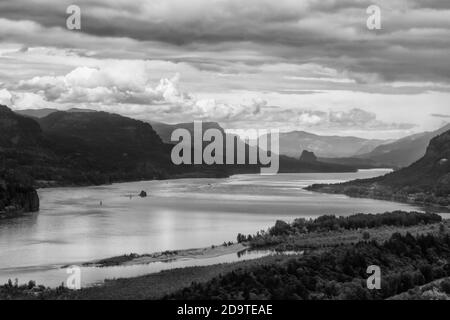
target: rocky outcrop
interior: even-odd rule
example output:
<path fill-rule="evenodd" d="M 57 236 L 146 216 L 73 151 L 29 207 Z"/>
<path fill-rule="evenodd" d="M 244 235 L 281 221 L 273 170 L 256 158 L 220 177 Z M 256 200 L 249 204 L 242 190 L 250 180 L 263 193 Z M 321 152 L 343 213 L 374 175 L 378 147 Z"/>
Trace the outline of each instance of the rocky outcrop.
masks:
<path fill-rule="evenodd" d="M 301 155 L 299 159 L 300 161 L 307 162 L 317 162 L 318 160 L 314 153 L 315 152 L 309 152 L 311 151 L 304 150 Z"/>
<path fill-rule="evenodd" d="M 139 195 L 142 199 L 143 198 L 147 197 L 147 193 L 143 190 L 142 190 Z"/>

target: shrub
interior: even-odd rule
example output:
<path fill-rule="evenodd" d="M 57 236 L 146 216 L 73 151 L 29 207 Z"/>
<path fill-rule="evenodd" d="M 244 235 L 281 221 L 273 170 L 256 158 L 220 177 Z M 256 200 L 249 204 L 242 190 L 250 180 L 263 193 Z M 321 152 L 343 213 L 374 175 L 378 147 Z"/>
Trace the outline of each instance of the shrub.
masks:
<path fill-rule="evenodd" d="M 441 282 L 440 287 L 441 291 L 445 292 L 446 294 L 450 294 L 450 279 L 445 279 L 445 280 Z"/>

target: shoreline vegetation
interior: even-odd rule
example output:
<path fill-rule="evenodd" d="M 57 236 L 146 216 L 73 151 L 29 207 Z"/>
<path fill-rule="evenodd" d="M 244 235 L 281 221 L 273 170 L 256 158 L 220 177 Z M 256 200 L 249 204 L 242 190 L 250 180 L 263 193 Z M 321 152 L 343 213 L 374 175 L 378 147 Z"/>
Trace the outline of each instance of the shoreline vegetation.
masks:
<path fill-rule="evenodd" d="M 104 284 L 75 291 L 62 287 L 52 289 L 37 285 L 32 281 L 25 285 L 11 282 L 0 287 L 0 299 L 159 299 L 163 298 L 176 299 L 274 299 L 282 297 L 288 299 L 353 299 L 383 299 L 392 297 L 439 279 L 450 277 L 450 220 L 444 220 L 438 214 L 428 213 L 395 211 L 376 215 L 358 214 L 346 217 L 322 216 L 313 220 L 297 219 L 291 223 L 277 221 L 272 228 L 252 235 L 237 235 L 237 242 L 206 248 L 170 251 L 144 255 L 126 255 L 89 262 L 84 265 L 100 267 L 142 264 L 188 258 L 196 259 L 238 252 L 244 250 L 254 250 L 269 249 L 280 253 L 250 260 L 199 267 L 173 269 L 134 278 L 105 280 Z M 382 259 L 376 263 L 385 264 L 389 271 L 388 287 L 379 295 L 374 296 L 363 288 L 365 273 L 361 268 L 368 263 L 375 264 L 372 259 Z M 327 261 L 317 262 L 332 256 L 338 270 L 326 275 L 325 282 L 316 283 L 317 277 L 310 274 L 314 268 L 326 268 Z M 300 287 L 291 288 L 283 277 L 285 266 L 295 263 L 303 271 L 295 274 L 296 280 L 302 282 Z M 254 284 L 244 287 L 249 275 L 264 277 L 264 273 L 276 279 L 278 285 L 265 283 L 261 278 Z M 306 274 L 314 283 L 306 287 Z M 326 283 L 333 283 L 332 287 L 321 288 Z M 278 292 L 273 288 L 285 288 L 285 292 Z M 359 263 L 360 271 L 356 271 L 355 263 Z M 282 254 L 288 251 L 300 254 Z M 305 276 L 298 278 L 304 271 Z"/>
<path fill-rule="evenodd" d="M 450 212 L 450 197 L 435 197 L 434 195 L 425 193 L 424 192 L 415 194 L 399 193 L 388 187 L 379 185 L 362 185 L 358 186 L 358 181 L 351 181 L 338 184 L 316 184 L 303 188 L 308 191 L 330 194 L 342 194 L 352 198 L 358 198 L 380 200 L 404 203 L 414 205 L 432 210 L 442 210 L 446 212 Z"/>
<path fill-rule="evenodd" d="M 217 257 L 235 253 L 237 254 L 248 249 L 249 248 L 245 244 L 239 243 L 227 242 L 221 245 L 212 245 L 211 247 L 197 248 L 178 250 L 173 250 L 140 255 L 134 253 L 97 260 L 83 263 L 82 266 L 89 267 L 97 267 L 124 266 L 148 264 L 158 262 L 168 262 L 185 259 L 203 259 Z"/>

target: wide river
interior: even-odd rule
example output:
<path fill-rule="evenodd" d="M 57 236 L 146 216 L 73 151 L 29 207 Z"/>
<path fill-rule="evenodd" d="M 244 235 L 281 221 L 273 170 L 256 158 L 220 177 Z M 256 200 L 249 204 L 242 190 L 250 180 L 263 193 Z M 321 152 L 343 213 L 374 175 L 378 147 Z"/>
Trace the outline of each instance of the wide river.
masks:
<path fill-rule="evenodd" d="M 378 213 L 395 210 L 421 210 L 410 205 L 376 200 L 350 198 L 346 196 L 312 193 L 302 189 L 312 183 L 334 183 L 359 178 L 366 178 L 385 174 L 389 170 L 362 170 L 357 173 L 283 174 L 272 176 L 250 175 L 237 175 L 227 179 L 190 179 L 125 183 L 96 187 L 70 188 L 55 188 L 39 190 L 41 209 L 39 213 L 0 221 L 0 283 L 17 278 L 22 282 L 34 280 L 49 286 L 59 285 L 68 276 L 60 266 L 131 253 L 151 253 L 164 250 L 185 249 L 209 246 L 235 240 L 238 233 L 252 234 L 272 226 L 277 219 L 289 221 L 299 217 L 316 217 L 324 214 L 347 215 L 358 213 Z M 86 268 L 83 286 L 108 278 L 133 276 L 175 267 L 240 260 L 235 254 L 201 261 L 180 261 L 173 263 L 159 263 L 146 266 L 103 268 Z M 149 195 L 145 198 L 136 196 L 144 189 Z M 250 254 L 248 258 L 259 256 Z"/>

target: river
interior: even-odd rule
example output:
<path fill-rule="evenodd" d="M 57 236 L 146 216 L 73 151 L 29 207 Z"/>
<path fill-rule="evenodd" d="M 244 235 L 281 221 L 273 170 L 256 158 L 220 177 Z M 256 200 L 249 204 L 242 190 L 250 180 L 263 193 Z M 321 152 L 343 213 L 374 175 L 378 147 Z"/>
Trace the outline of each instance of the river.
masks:
<path fill-rule="evenodd" d="M 395 210 L 421 210 L 411 205 L 378 200 L 350 198 L 342 195 L 332 195 L 308 192 L 302 188 L 314 183 L 332 183 L 386 174 L 389 170 L 361 170 L 356 173 L 284 174 L 272 176 L 250 175 L 238 175 L 225 179 L 189 179 L 124 183 L 95 187 L 71 188 L 52 188 L 39 190 L 41 209 L 39 213 L 25 215 L 18 218 L 0 221 L 0 284 L 17 277 L 21 283 L 31 279 L 48 286 L 59 285 L 67 276 L 61 266 L 131 253 L 145 254 L 166 250 L 198 248 L 235 240 L 238 233 L 252 234 L 272 226 L 277 219 L 291 221 L 298 217 L 316 217 L 324 214 L 347 215 L 358 213 L 378 213 Z M 135 276 L 174 267 L 211 264 L 261 256 L 266 253 L 255 253 L 239 258 L 235 254 L 198 261 L 182 261 L 130 267 L 94 268 L 86 269 L 83 285 L 88 285 L 107 278 Z M 143 199 L 137 195 L 143 189 L 149 196 Z"/>

